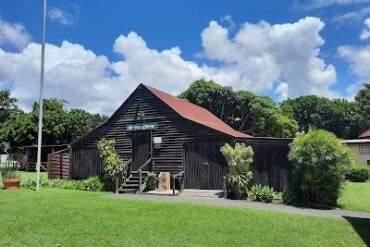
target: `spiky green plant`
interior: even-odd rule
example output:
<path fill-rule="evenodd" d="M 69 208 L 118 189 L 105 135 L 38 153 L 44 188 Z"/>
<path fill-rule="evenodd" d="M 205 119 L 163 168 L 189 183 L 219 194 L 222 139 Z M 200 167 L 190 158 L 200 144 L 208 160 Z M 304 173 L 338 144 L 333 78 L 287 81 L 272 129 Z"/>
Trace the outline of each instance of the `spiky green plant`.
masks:
<path fill-rule="evenodd" d="M 250 165 L 253 161 L 253 150 L 251 146 L 246 147 L 244 143 L 236 143 L 234 148 L 228 144 L 225 144 L 220 150 L 226 160 L 228 167 L 228 172 L 226 178 L 229 193 L 233 196 L 237 198 L 242 198 L 243 193 L 247 188 L 247 186 L 253 175 L 250 169 Z"/>

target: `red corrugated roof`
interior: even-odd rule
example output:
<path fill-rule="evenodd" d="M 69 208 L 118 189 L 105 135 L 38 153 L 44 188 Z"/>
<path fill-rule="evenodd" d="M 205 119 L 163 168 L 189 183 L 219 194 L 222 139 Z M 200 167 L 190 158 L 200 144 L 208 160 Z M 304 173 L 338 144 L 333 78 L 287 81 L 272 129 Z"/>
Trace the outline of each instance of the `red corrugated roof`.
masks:
<path fill-rule="evenodd" d="M 184 100 L 166 93 L 154 88 L 143 84 L 145 87 L 160 99 L 184 118 L 218 131 L 237 138 L 242 138 L 253 137 L 246 134 L 235 130 L 207 110 L 197 105 L 188 102 Z"/>
<path fill-rule="evenodd" d="M 362 138 L 370 138 L 370 129 L 368 129 L 368 130 L 362 133 L 359 137 Z"/>

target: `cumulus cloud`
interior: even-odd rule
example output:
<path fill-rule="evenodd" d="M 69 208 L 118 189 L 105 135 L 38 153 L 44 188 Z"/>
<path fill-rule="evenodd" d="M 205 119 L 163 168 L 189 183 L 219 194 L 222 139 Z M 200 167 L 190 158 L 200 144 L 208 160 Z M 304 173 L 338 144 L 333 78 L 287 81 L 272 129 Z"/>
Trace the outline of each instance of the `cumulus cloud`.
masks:
<path fill-rule="evenodd" d="M 203 54 L 207 59 L 219 61 L 222 65 L 217 68 L 210 68 L 209 70 L 214 78 L 232 85 L 238 88 L 245 88 L 257 91 L 272 90 L 275 84 L 280 78 L 284 78 L 289 87 L 289 96 L 293 97 L 305 94 L 317 94 L 329 96 L 334 96 L 338 94 L 330 90 L 330 86 L 336 82 L 336 72 L 334 66 L 326 63 L 323 59 L 319 58 L 320 47 L 325 43 L 319 32 L 323 29 L 324 24 L 319 18 L 307 17 L 294 23 L 280 24 L 272 25 L 263 21 L 257 24 L 245 23 L 231 39 L 228 30 L 214 21 L 202 32 L 202 44 L 204 48 Z"/>
<path fill-rule="evenodd" d="M 22 48 L 26 46 L 30 41 L 31 37 L 22 24 L 16 23 L 9 23 L 1 19 L 0 20 L 0 45 L 9 44 L 7 45 L 12 45 L 18 48 Z"/>
<path fill-rule="evenodd" d="M 59 8 L 52 8 L 52 9 L 48 11 L 48 16 L 50 20 L 59 22 L 61 24 L 67 26 L 72 26 L 75 22 L 77 18 L 76 15 L 76 13 L 73 14 Z"/>
<path fill-rule="evenodd" d="M 319 33 L 325 27 L 321 19 L 309 17 L 293 23 L 279 24 L 273 25 L 263 21 L 257 24 L 245 23 L 230 37 L 229 29 L 213 21 L 201 32 L 203 65 L 182 58 L 180 47 L 173 47 L 161 51 L 150 48 L 143 38 L 134 32 L 118 36 L 113 45 L 113 50 L 120 58 L 116 61 L 111 61 L 105 56 L 99 56 L 81 45 L 65 41 L 60 45 L 46 44 L 45 96 L 63 98 L 70 102 L 70 107 L 80 107 L 92 112 L 111 113 L 118 107 L 139 83 L 146 83 L 173 94 L 179 93 L 187 88 L 192 81 L 199 79 L 212 79 L 226 85 L 230 85 L 238 89 L 248 89 L 257 92 L 275 92 L 282 99 L 308 94 L 316 94 L 328 96 L 335 96 L 339 94 L 329 89 L 336 81 L 336 74 L 334 66 L 326 63 L 319 55 L 324 41 Z M 18 98 L 22 108 L 29 108 L 32 102 L 37 99 L 40 68 L 40 44 L 30 43 L 20 52 L 11 52 L 0 49 L 0 87 L 12 82 L 12 95 Z"/>
<path fill-rule="evenodd" d="M 368 46 L 359 47 L 349 46 L 342 46 L 338 48 L 338 52 L 339 56 L 343 58 L 348 62 L 350 63 L 350 65 L 352 72 L 356 74 L 358 76 L 364 78 L 370 78 L 370 45 L 366 45 Z"/>
<path fill-rule="evenodd" d="M 369 38 L 370 36 L 370 18 L 367 18 L 364 23 L 365 24 L 365 28 L 362 31 L 359 37 L 360 40 L 365 40 Z"/>

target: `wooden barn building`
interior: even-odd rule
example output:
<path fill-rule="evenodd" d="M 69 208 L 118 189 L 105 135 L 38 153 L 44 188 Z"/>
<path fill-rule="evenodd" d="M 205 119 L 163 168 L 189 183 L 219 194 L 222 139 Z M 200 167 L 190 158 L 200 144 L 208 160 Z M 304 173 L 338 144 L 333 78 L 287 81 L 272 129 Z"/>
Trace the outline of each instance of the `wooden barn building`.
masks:
<path fill-rule="evenodd" d="M 198 189 L 222 189 L 224 184 L 223 179 L 227 172 L 227 166 L 225 160 L 220 151 L 220 147 L 227 143 L 244 142 L 248 145 L 252 145 L 255 150 L 255 161 L 252 169 L 255 175 L 254 181 L 269 185 L 281 190 L 286 188 L 290 180 L 291 167 L 286 157 L 288 150 L 289 139 L 254 138 L 244 133 L 235 130 L 205 109 L 196 105 L 141 83 L 111 117 L 108 121 L 71 144 L 68 150 L 69 160 L 66 168 L 60 162 L 60 174 L 61 178 L 81 179 L 102 174 L 102 163 L 97 150 L 97 144 L 101 138 L 114 138 L 116 142 L 116 149 L 120 156 L 129 163 L 130 177 L 121 187 L 121 191 L 136 191 L 141 190 L 142 181 L 148 171 L 161 172 L 170 172 L 176 187 Z M 59 152 L 61 161 L 63 152 Z M 62 172 L 67 173 L 62 177 Z"/>

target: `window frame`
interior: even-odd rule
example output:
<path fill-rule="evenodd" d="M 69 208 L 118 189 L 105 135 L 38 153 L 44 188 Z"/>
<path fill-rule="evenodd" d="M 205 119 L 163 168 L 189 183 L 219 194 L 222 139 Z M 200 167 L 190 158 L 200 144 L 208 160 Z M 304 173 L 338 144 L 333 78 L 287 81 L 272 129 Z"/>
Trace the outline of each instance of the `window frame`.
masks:
<path fill-rule="evenodd" d="M 359 149 L 359 154 L 362 155 L 370 155 L 370 146 L 360 146 Z M 365 151 L 364 153 L 363 149 L 367 150 L 369 151 Z"/>

